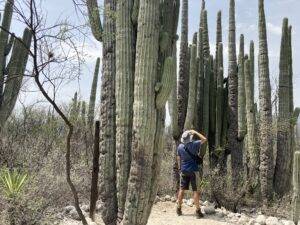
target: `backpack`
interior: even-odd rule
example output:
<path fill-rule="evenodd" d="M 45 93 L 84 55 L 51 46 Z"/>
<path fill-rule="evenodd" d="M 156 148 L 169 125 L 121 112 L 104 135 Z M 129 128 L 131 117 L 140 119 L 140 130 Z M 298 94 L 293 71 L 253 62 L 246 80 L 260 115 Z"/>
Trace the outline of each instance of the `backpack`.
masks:
<path fill-rule="evenodd" d="M 195 162 L 197 165 L 201 165 L 203 163 L 203 159 L 197 155 L 192 154 L 189 150 L 185 144 L 184 147 L 185 150 L 188 154 Z"/>

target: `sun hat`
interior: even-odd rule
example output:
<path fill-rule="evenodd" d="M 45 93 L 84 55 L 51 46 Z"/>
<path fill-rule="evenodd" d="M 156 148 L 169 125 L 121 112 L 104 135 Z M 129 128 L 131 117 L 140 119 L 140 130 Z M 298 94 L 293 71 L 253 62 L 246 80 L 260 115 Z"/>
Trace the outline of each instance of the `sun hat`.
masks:
<path fill-rule="evenodd" d="M 181 142 L 184 144 L 191 142 L 192 142 L 192 136 L 190 132 L 189 131 L 185 131 L 182 135 L 181 138 Z"/>

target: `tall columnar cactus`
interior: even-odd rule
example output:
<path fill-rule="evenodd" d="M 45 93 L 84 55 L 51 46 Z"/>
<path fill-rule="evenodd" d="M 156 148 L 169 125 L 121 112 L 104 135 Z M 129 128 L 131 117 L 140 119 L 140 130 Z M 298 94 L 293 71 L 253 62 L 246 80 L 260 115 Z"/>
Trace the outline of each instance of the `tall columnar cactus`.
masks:
<path fill-rule="evenodd" d="M 95 67 L 93 79 L 91 89 L 89 103 L 88 111 L 87 115 L 88 125 L 91 129 L 92 128 L 94 123 L 95 105 L 98 81 L 99 70 L 100 66 L 100 58 L 97 58 Z"/>
<path fill-rule="evenodd" d="M 292 219 L 295 223 L 296 224 L 300 219 L 300 151 L 296 151 L 294 155 L 293 177 L 293 192 L 292 211 Z"/>
<path fill-rule="evenodd" d="M 248 165 L 249 167 L 249 174 L 250 184 L 252 189 L 257 187 L 259 183 L 259 149 L 257 143 L 256 119 L 254 105 L 254 97 L 253 86 L 254 86 L 253 79 L 254 73 L 253 75 L 251 67 L 252 63 L 252 57 L 249 58 L 251 59 L 247 59 L 244 64 L 245 86 L 246 105 L 247 127 L 247 152 L 249 159 Z M 252 49 L 254 50 L 253 42 L 250 43 L 251 48 L 250 52 L 252 55 Z"/>
<path fill-rule="evenodd" d="M 26 67 L 27 62 L 29 53 L 28 49 L 30 48 L 31 40 L 32 35 L 29 29 L 24 30 L 22 39 L 14 38 L 13 34 L 10 37 L 8 32 L 10 28 L 13 10 L 14 0 L 6 1 L 2 23 L 2 28 L 0 32 L 0 98 L 0 129 L 1 129 L 12 112 L 14 107 L 16 103 L 17 98 L 20 91 L 23 78 Z M 7 62 L 7 57 L 10 53 L 11 50 L 10 60 Z"/>
<path fill-rule="evenodd" d="M 197 57 L 196 59 L 197 53 L 197 47 L 194 43 L 191 47 L 190 66 L 189 85 L 189 92 L 188 105 L 186 118 L 184 127 L 186 131 L 187 130 L 190 129 L 195 128 L 196 99 L 197 87 Z"/>
<path fill-rule="evenodd" d="M 117 204 L 116 181 L 116 120 L 115 116 L 116 112 L 115 99 L 115 83 L 116 71 L 115 36 L 116 26 L 115 22 L 116 0 L 104 0 L 104 5 L 103 28 L 101 23 L 98 5 L 96 0 L 88 0 L 87 5 L 92 32 L 95 38 L 103 43 L 103 49 L 102 53 L 103 61 L 101 89 L 100 122 L 100 174 L 99 180 L 101 181 L 99 187 L 100 198 L 103 204 L 102 213 L 103 221 L 107 224 L 115 224 L 117 217 Z"/>
<path fill-rule="evenodd" d="M 202 36 L 203 38 L 202 31 L 203 29 L 200 27 L 199 29 L 197 43 L 197 50 L 198 70 L 198 76 L 197 95 L 197 106 L 196 104 L 197 110 L 196 125 L 196 129 L 200 131 L 203 131 L 203 108 L 204 88 L 204 70 L 203 51 L 203 41 Z"/>
<path fill-rule="evenodd" d="M 259 0 L 259 54 L 258 58 L 259 66 L 259 102 L 260 134 L 260 176 L 261 192 L 263 200 L 265 201 L 272 198 L 273 192 L 272 183 L 273 177 L 273 152 L 272 129 L 272 115 L 271 92 L 271 87 L 270 83 L 268 50 L 266 24 L 264 8 L 264 0 Z"/>
<path fill-rule="evenodd" d="M 117 129 L 116 140 L 117 162 L 117 179 L 118 201 L 118 218 L 122 219 L 125 206 L 128 179 L 129 175 L 131 156 L 132 128 L 133 111 L 134 81 L 134 58 L 135 50 L 134 41 L 136 38 L 136 34 L 132 20 L 132 16 L 137 23 L 138 11 L 138 1 L 128 0 L 124 0 L 120 1 L 117 1 L 116 28 L 116 48 L 118 49 L 116 57 L 116 125 Z M 131 10 L 135 3 L 135 9 L 131 14 Z"/>
<path fill-rule="evenodd" d="M 228 141 L 228 148 L 231 153 L 232 179 L 234 189 L 237 187 L 238 183 L 241 178 L 241 173 L 243 169 L 243 156 L 241 148 L 241 144 L 237 141 L 238 133 L 238 79 L 237 72 L 236 49 L 236 39 L 235 16 L 235 0 L 230 0 L 229 15 L 229 19 L 228 54 L 228 98 L 229 110 L 228 108 L 229 116 Z"/>
<path fill-rule="evenodd" d="M 214 73 L 216 77 L 217 80 L 218 72 L 218 51 L 219 43 L 222 43 L 222 12 L 220 11 L 218 11 L 217 18 L 216 36 L 216 43 L 215 60 L 215 66 Z"/>
<path fill-rule="evenodd" d="M 246 128 L 246 106 L 245 87 L 245 83 L 244 64 L 244 36 L 243 33 L 240 37 L 240 48 L 239 52 L 238 69 L 238 138 L 239 140 L 243 140 L 247 131 Z"/>
<path fill-rule="evenodd" d="M 186 116 L 188 100 L 189 75 L 188 70 L 188 63 L 189 65 L 188 56 L 188 0 L 184 0 L 182 1 L 181 12 L 182 16 L 181 17 L 181 31 L 180 42 L 179 65 L 179 69 L 178 92 L 178 122 L 180 131 L 182 132 L 184 125 Z"/>
<path fill-rule="evenodd" d="M 290 190 L 292 165 L 291 160 L 292 157 L 291 140 L 290 134 L 291 136 L 290 122 L 292 114 L 291 115 L 290 108 L 290 60 L 289 53 L 290 49 L 289 45 L 289 37 L 288 18 L 283 18 L 282 32 L 281 47 L 280 54 L 279 77 L 278 100 L 278 107 L 277 130 L 277 153 L 274 177 L 274 189 L 277 194 L 282 195 L 286 193 Z"/>
<path fill-rule="evenodd" d="M 216 105 L 216 130 L 215 141 L 215 145 L 217 149 L 221 148 L 222 143 L 221 138 L 223 122 L 223 118 L 224 108 L 223 103 L 224 105 L 223 94 L 223 78 L 224 80 L 223 72 L 224 74 L 223 65 L 223 44 L 219 42 L 217 53 L 218 51 L 217 59 L 216 59 L 218 63 L 217 68 L 217 86 Z"/>

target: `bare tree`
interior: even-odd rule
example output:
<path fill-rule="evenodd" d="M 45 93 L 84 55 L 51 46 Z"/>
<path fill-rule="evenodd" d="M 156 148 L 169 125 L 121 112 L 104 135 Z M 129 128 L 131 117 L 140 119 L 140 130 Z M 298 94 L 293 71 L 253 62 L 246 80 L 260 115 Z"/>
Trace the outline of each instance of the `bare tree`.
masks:
<path fill-rule="evenodd" d="M 79 205 L 79 199 L 77 191 L 71 179 L 71 139 L 73 134 L 74 126 L 57 102 L 56 97 L 57 88 L 66 80 L 73 80 L 81 73 L 80 69 L 83 62 L 82 55 L 77 39 L 79 34 L 85 37 L 83 26 L 77 26 L 73 25 L 67 20 L 61 21 L 57 21 L 50 26 L 43 10 L 43 1 L 31 0 L 20 0 L 15 2 L 14 7 L 14 11 L 17 16 L 17 20 L 23 23 L 30 31 L 32 38 L 31 48 L 28 49 L 29 55 L 29 68 L 25 75 L 33 79 L 36 86 L 40 92 L 55 111 L 63 120 L 67 128 L 65 161 L 66 159 L 66 176 L 67 182 L 73 194 L 75 207 L 83 224 L 88 225 Z M 13 36 L 26 46 L 21 39 L 17 37 L 11 32 L 1 27 L 0 28 Z"/>

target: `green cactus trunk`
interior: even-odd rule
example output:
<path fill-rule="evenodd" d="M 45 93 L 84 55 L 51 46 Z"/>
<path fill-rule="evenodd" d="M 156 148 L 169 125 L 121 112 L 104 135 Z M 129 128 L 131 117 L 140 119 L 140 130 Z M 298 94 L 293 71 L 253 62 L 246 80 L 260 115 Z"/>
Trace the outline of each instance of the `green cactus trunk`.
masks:
<path fill-rule="evenodd" d="M 118 219 L 122 219 L 124 211 L 127 191 L 127 186 L 129 175 L 131 156 L 132 131 L 133 109 L 134 83 L 134 63 L 135 45 L 134 41 L 136 34 L 131 19 L 133 15 L 131 12 L 134 2 L 133 0 L 122 0 L 117 2 L 116 31 L 116 49 L 119 49 L 116 53 L 116 133 L 117 170 L 118 210 Z M 138 11 L 134 13 L 138 16 Z"/>
<path fill-rule="evenodd" d="M 272 182 L 273 178 L 273 151 L 272 128 L 272 113 L 271 94 L 271 90 L 269 70 L 268 46 L 267 41 L 266 23 L 265 19 L 264 4 L 264 0 L 259 0 L 259 55 L 258 59 L 259 63 L 259 105 L 260 113 L 259 111 L 260 127 L 260 150 L 261 148 L 260 157 L 260 174 L 261 194 L 264 201 L 271 199 L 273 194 Z"/>
<path fill-rule="evenodd" d="M 198 76 L 197 95 L 197 102 L 196 106 L 197 108 L 196 124 L 196 128 L 197 130 L 202 132 L 203 130 L 203 108 L 204 88 L 204 72 L 203 53 L 203 49 L 202 32 L 202 28 L 200 27 L 199 29 L 197 43 L 197 50 L 198 70 Z"/>
<path fill-rule="evenodd" d="M 116 28 L 115 19 L 112 15 L 116 12 L 116 0 L 104 0 L 104 10 L 103 33 L 102 39 L 103 43 L 103 65 L 102 69 L 101 92 L 100 119 L 100 156 L 99 160 L 100 162 L 99 178 L 100 182 L 99 187 L 99 192 L 103 207 L 101 211 L 103 221 L 107 224 L 116 224 L 117 214 L 117 203 L 116 180 L 116 125 L 115 116 L 116 112 L 115 103 L 115 79 L 116 75 L 115 34 Z"/>
<path fill-rule="evenodd" d="M 247 132 L 246 123 L 246 106 L 245 87 L 245 83 L 244 64 L 244 36 L 243 33 L 240 37 L 240 49 L 239 53 L 238 72 L 238 139 L 242 141 L 244 138 Z"/>
<path fill-rule="evenodd" d="M 23 80 L 24 74 L 26 67 L 29 54 L 30 45 L 31 45 L 32 34 L 30 30 L 26 28 L 23 33 L 22 41 L 19 41 L 19 39 L 14 39 L 14 42 L 10 59 L 7 65 L 3 65 L 7 74 L 6 78 L 2 84 L 4 89 L 1 97 L 0 108 L 0 129 L 1 129 L 12 112 L 17 100 L 18 95 L 21 88 L 21 85 Z"/>
<path fill-rule="evenodd" d="M 291 160 L 293 152 L 291 146 L 291 134 L 290 121 L 292 115 L 290 111 L 290 66 L 289 49 L 290 51 L 289 42 L 289 36 L 288 19 L 284 17 L 282 29 L 282 34 L 280 56 L 280 70 L 279 77 L 278 100 L 278 107 L 277 130 L 277 153 L 274 177 L 274 189 L 277 194 L 281 196 L 290 191 L 291 185 L 291 177 L 292 165 Z"/>
<path fill-rule="evenodd" d="M 293 177 L 293 191 L 292 210 L 292 219 L 295 223 L 296 224 L 300 219 L 300 151 L 296 151 L 294 155 Z"/>
<path fill-rule="evenodd" d="M 223 82 L 224 78 L 223 73 L 224 73 L 223 68 L 223 44 L 219 42 L 218 47 L 218 53 L 217 58 L 219 59 L 216 59 L 218 63 L 217 68 L 217 87 L 216 106 L 216 126 L 215 145 L 217 150 L 221 149 L 222 143 L 221 136 L 222 132 L 224 107 L 223 92 Z"/>
<path fill-rule="evenodd" d="M 98 79 L 100 64 L 100 58 L 97 58 L 95 68 L 94 73 L 91 90 L 89 102 L 88 113 L 87 112 L 88 122 L 88 127 L 91 128 L 93 127 L 94 121 L 95 107 L 96 99 L 97 87 L 98 83 Z"/>
<path fill-rule="evenodd" d="M 197 79 L 197 57 L 196 59 L 197 51 L 197 47 L 194 43 L 191 47 L 190 66 L 189 85 L 189 92 L 188 105 L 186 118 L 184 128 L 185 130 L 194 129 L 195 127 L 195 117 L 196 107 Z"/>
<path fill-rule="evenodd" d="M 249 172 L 248 177 L 250 180 L 250 189 L 253 190 L 259 188 L 259 149 L 257 143 L 256 117 L 255 112 L 253 86 L 254 86 L 253 79 L 254 74 L 252 73 L 252 69 L 251 67 L 252 63 L 251 56 L 250 59 L 246 60 L 244 64 L 245 78 L 245 85 L 246 105 L 247 127 L 247 153 L 249 158 L 249 162 L 247 163 L 249 168 Z M 250 47 L 250 56 L 254 52 L 253 42 L 251 42 Z"/>
<path fill-rule="evenodd" d="M 184 131 L 183 130 L 186 116 L 188 100 L 189 77 L 188 68 L 189 61 L 188 60 L 188 54 L 189 56 L 188 49 L 188 0 L 183 0 L 182 3 L 182 9 L 181 14 L 182 12 L 181 21 L 181 32 L 179 60 L 179 70 L 178 93 L 178 121 L 180 132 Z"/>
<path fill-rule="evenodd" d="M 229 17 L 229 34 L 228 41 L 229 39 L 228 48 L 228 60 L 229 58 L 228 67 L 228 96 L 229 110 L 228 108 L 229 116 L 228 139 L 228 148 L 231 153 L 231 168 L 232 176 L 233 188 L 236 189 L 242 177 L 243 165 L 243 156 L 241 146 L 237 139 L 238 135 L 238 79 L 237 72 L 236 49 L 236 39 L 235 16 L 235 0 L 230 0 Z"/>

